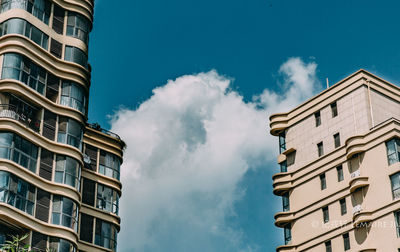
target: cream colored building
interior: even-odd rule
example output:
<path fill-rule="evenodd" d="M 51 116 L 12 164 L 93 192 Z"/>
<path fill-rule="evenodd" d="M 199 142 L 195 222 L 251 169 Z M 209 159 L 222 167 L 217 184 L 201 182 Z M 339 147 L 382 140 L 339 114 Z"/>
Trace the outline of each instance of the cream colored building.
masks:
<path fill-rule="evenodd" d="M 25 242 L 31 244 L 33 251 L 44 251 L 48 250 L 61 252 L 82 251 L 117 251 L 117 234 L 120 229 L 120 218 L 118 214 L 119 199 L 121 196 L 120 167 L 124 142 L 115 134 L 102 129 L 97 125 L 87 124 L 88 98 L 90 84 L 91 68 L 88 62 L 88 37 L 92 28 L 94 0 L 0 0 L 0 215 L 0 245 L 12 235 L 30 234 Z"/>
<path fill-rule="evenodd" d="M 400 246 L 400 88 L 364 70 L 360 70 L 325 90 L 287 113 L 275 114 L 270 117 L 270 134 L 279 137 L 280 154 L 277 159 L 282 171 L 273 176 L 273 193 L 282 197 L 283 209 L 275 215 L 275 225 L 284 229 L 285 245 L 279 246 L 276 251 L 304 251 L 321 252 L 360 251 L 397 252 Z"/>

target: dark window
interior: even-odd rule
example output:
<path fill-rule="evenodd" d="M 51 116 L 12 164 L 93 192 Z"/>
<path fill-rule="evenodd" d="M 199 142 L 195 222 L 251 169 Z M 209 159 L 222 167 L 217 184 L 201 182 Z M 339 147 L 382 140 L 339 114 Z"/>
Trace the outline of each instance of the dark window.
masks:
<path fill-rule="evenodd" d="M 393 139 L 387 142 L 386 142 L 388 161 L 389 165 L 399 162 L 400 158 L 400 147 L 399 149 L 400 143 L 400 139 L 396 138 L 393 138 Z"/>
<path fill-rule="evenodd" d="M 292 238 L 291 235 L 291 224 L 288 224 L 284 226 L 284 235 L 285 245 L 289 244 L 290 243 Z"/>
<path fill-rule="evenodd" d="M 50 49 L 50 53 L 58 58 L 60 58 L 61 60 L 62 54 L 62 44 L 59 42 L 53 39 L 51 39 Z"/>
<path fill-rule="evenodd" d="M 348 250 L 350 249 L 350 245 L 349 234 L 347 233 L 345 234 L 343 234 L 344 248 L 344 250 Z"/>
<path fill-rule="evenodd" d="M 59 119 L 59 123 L 57 141 L 58 142 L 70 145 L 75 147 L 81 150 L 82 144 L 83 129 L 81 124 L 77 121 L 71 118 L 65 117 L 61 117 L 60 115 Z"/>
<path fill-rule="evenodd" d="M 335 148 L 336 148 L 340 147 L 341 143 L 340 145 L 340 133 L 337 133 L 333 136 L 334 140 L 334 144 Z"/>
<path fill-rule="evenodd" d="M 341 164 L 340 166 L 336 167 L 337 171 L 338 182 L 342 181 L 344 178 L 343 172 L 343 168 Z"/>
<path fill-rule="evenodd" d="M 97 196 L 96 207 L 98 208 L 118 215 L 119 205 L 119 196 L 117 192 L 111 188 L 107 186 L 99 184 L 97 186 Z"/>
<path fill-rule="evenodd" d="M 80 49 L 76 47 L 70 46 L 65 46 L 65 51 L 64 60 L 76 63 L 86 68 L 87 70 L 88 66 L 88 57 L 86 53 Z"/>
<path fill-rule="evenodd" d="M 43 22 L 48 25 L 49 23 L 49 19 L 51 11 L 51 2 L 48 0 L 23 0 L 25 1 L 17 0 L 2 0 L 1 3 L 1 12 L 3 12 L 7 11 L 11 9 L 21 9 L 25 10 L 33 15 L 39 19 Z"/>
<path fill-rule="evenodd" d="M 50 193 L 49 193 L 38 188 L 37 189 L 37 198 L 35 216 L 36 218 L 43 221 L 47 223 L 49 219 L 49 215 L 50 197 Z"/>
<path fill-rule="evenodd" d="M 32 244 L 31 242 L 32 249 L 42 251 L 46 251 L 47 247 L 47 241 L 48 237 L 46 235 L 36 232 L 33 231 L 32 234 Z"/>
<path fill-rule="evenodd" d="M 284 212 L 290 211 L 289 193 L 290 192 L 286 192 L 286 193 L 282 195 L 283 211 Z"/>
<path fill-rule="evenodd" d="M 324 223 L 330 222 L 329 221 L 329 210 L 327 205 L 326 207 L 324 207 L 322 208 L 323 216 Z"/>
<path fill-rule="evenodd" d="M 91 180 L 84 178 L 83 177 L 82 195 L 82 203 L 92 206 L 96 205 L 95 204 L 95 182 Z"/>
<path fill-rule="evenodd" d="M 280 133 L 279 136 L 279 145 L 280 153 L 283 153 L 286 149 L 286 138 L 285 133 L 284 131 Z"/>
<path fill-rule="evenodd" d="M 345 198 L 344 198 L 340 200 L 340 203 L 341 215 L 345 215 L 347 213 L 346 200 Z"/>
<path fill-rule="evenodd" d="M 84 16 L 80 14 L 73 12 L 69 11 L 68 14 L 67 26 L 67 30 L 66 34 L 73 37 L 77 38 L 83 41 L 87 44 L 88 42 L 88 37 L 90 26 L 90 21 Z"/>
<path fill-rule="evenodd" d="M 41 152 L 40 165 L 39 176 L 47 180 L 51 181 L 52 177 L 53 158 L 53 153 L 43 148 L 42 147 Z"/>
<path fill-rule="evenodd" d="M 280 171 L 283 172 L 287 172 L 287 161 L 286 160 L 280 163 Z"/>
<path fill-rule="evenodd" d="M 56 114 L 53 113 L 47 110 L 45 110 L 44 112 L 43 129 L 43 133 L 42 131 L 43 136 L 50 140 L 54 141 L 55 139 L 55 133 L 57 117 Z"/>
<path fill-rule="evenodd" d="M 325 174 L 321 174 L 320 177 L 321 186 L 321 190 L 322 190 L 326 189 L 327 185 L 326 184 L 326 179 Z"/>
<path fill-rule="evenodd" d="M 400 211 L 398 211 L 394 213 L 395 218 L 395 222 L 396 226 L 397 237 L 400 237 Z"/>
<path fill-rule="evenodd" d="M 335 101 L 333 104 L 332 102 L 331 106 L 330 104 L 332 113 L 332 118 L 337 116 L 338 115 L 337 104 Z"/>
<path fill-rule="evenodd" d="M 317 144 L 318 152 L 318 156 L 320 157 L 324 155 L 323 142 L 321 142 Z"/>
<path fill-rule="evenodd" d="M 19 54 L 13 53 L 5 53 L 4 56 L 2 74 L 2 79 L 13 79 L 21 82 L 25 84 L 39 93 L 44 95 L 47 75 L 47 71 L 43 68 L 39 66 L 34 63 L 28 58 Z"/>
<path fill-rule="evenodd" d="M 115 227 L 115 226 L 108 222 L 104 221 L 100 219 L 96 219 L 95 240 L 95 244 L 112 250 L 115 251 L 116 249 L 117 243 L 117 231 Z"/>
<path fill-rule="evenodd" d="M 319 111 L 315 113 L 314 112 L 316 127 L 317 127 L 321 125 L 321 118 L 320 111 Z"/>
<path fill-rule="evenodd" d="M 400 172 L 390 176 L 391 181 L 392 193 L 393 199 L 397 199 L 400 198 Z"/>
<path fill-rule="evenodd" d="M 80 240 L 85 241 L 91 243 L 93 242 L 93 231 L 94 217 L 81 213 L 80 224 Z"/>
<path fill-rule="evenodd" d="M 63 34 L 64 22 L 64 17 L 65 13 L 64 9 L 63 9 L 57 5 L 54 5 L 53 26 L 52 24 L 52 26 L 53 30 L 57 32 L 59 34 Z"/>
<path fill-rule="evenodd" d="M 57 77 L 49 73 L 48 74 L 47 84 L 46 91 L 46 97 L 52 101 L 55 102 L 57 101 L 59 91 L 60 79 Z"/>
<path fill-rule="evenodd" d="M 326 252 L 332 252 L 332 250 L 331 241 L 327 241 L 326 243 L 325 241 Z"/>
<path fill-rule="evenodd" d="M 93 171 L 97 171 L 97 158 L 98 150 L 96 147 L 86 144 L 85 147 L 85 151 L 86 155 L 88 155 L 90 159 L 90 164 L 85 164 L 85 168 L 87 168 Z"/>
<path fill-rule="evenodd" d="M 98 170 L 99 173 L 109 177 L 114 178 L 118 180 L 120 179 L 120 159 L 114 154 L 106 152 L 107 151 L 100 150 L 99 171 Z"/>

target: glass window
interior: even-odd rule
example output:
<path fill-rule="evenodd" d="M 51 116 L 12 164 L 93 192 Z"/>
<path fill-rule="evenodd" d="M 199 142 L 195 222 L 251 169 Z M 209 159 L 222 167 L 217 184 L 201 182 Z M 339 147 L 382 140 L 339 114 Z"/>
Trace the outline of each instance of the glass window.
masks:
<path fill-rule="evenodd" d="M 341 199 L 340 201 L 341 215 L 345 215 L 347 213 L 346 200 L 345 198 Z"/>
<path fill-rule="evenodd" d="M 65 55 L 64 59 L 67 61 L 73 62 L 78 64 L 86 68 L 88 68 L 88 58 L 85 52 L 78 48 L 70 46 L 66 46 L 65 49 Z"/>
<path fill-rule="evenodd" d="M 327 241 L 326 243 L 325 241 L 326 252 L 332 252 L 332 250 L 331 241 Z"/>
<path fill-rule="evenodd" d="M 2 79 L 13 79 L 24 83 L 41 94 L 44 95 L 45 88 L 48 74 L 46 70 L 36 65 L 32 61 L 25 57 L 18 54 L 12 53 L 8 53 L 4 55 L 3 67 L 2 72 Z"/>
<path fill-rule="evenodd" d="M 95 244 L 106 248 L 111 249 L 116 252 L 117 240 L 117 231 L 114 225 L 105 221 L 98 219 L 96 219 L 95 238 Z"/>
<path fill-rule="evenodd" d="M 397 237 L 400 237 L 400 211 L 398 211 L 394 213 L 396 227 Z"/>
<path fill-rule="evenodd" d="M 35 145 L 15 134 L 11 133 L 6 133 L 2 132 L 0 135 L 0 158 L 8 159 L 26 168 L 35 173 L 36 172 L 38 152 L 38 147 Z"/>
<path fill-rule="evenodd" d="M 343 169 L 341 164 L 340 166 L 336 167 L 337 171 L 338 182 L 342 181 L 343 179 L 344 181 Z"/>
<path fill-rule="evenodd" d="M 350 245 L 349 234 L 347 233 L 345 234 L 343 234 L 344 248 L 345 252 L 347 250 L 350 250 Z"/>
<path fill-rule="evenodd" d="M 286 193 L 282 195 L 283 211 L 284 212 L 290 211 L 289 193 L 290 192 L 286 192 Z"/>
<path fill-rule="evenodd" d="M 0 25 L 0 36 L 2 36 L 8 34 L 18 34 L 23 35 L 31 40 L 46 50 L 48 49 L 48 42 L 49 36 L 44 33 L 40 30 L 28 22 L 22 19 L 14 18 L 6 21 L 1 24 Z"/>
<path fill-rule="evenodd" d="M 291 224 L 288 224 L 284 226 L 284 235 L 285 245 L 289 244 L 291 241 Z"/>
<path fill-rule="evenodd" d="M 321 142 L 317 144 L 318 154 L 319 158 L 320 157 L 324 155 L 323 145 L 323 142 Z"/>
<path fill-rule="evenodd" d="M 388 160 L 389 165 L 399 162 L 400 158 L 400 147 L 399 149 L 400 143 L 400 139 L 396 138 L 394 138 L 389 141 L 386 142 L 386 144 Z"/>
<path fill-rule="evenodd" d="M 286 149 L 286 139 L 285 132 L 283 132 L 279 134 L 279 145 L 280 153 L 283 153 Z"/>
<path fill-rule="evenodd" d="M 390 176 L 392 189 L 392 193 L 393 199 L 397 199 L 400 198 L 400 172 Z"/>
<path fill-rule="evenodd" d="M 330 222 L 329 221 L 329 210 L 327 205 L 326 207 L 324 207 L 322 208 L 323 216 L 324 223 Z"/>
<path fill-rule="evenodd" d="M 287 161 L 286 160 L 280 163 L 280 171 L 283 172 L 287 172 Z"/>
<path fill-rule="evenodd" d="M 334 144 L 335 148 L 341 147 L 340 146 L 340 133 L 337 133 L 333 136 L 334 140 Z"/>
<path fill-rule="evenodd" d="M 100 153 L 100 158 L 99 173 L 100 173 L 109 177 L 115 178 L 119 180 L 120 178 L 120 159 L 115 155 L 101 150 Z"/>
<path fill-rule="evenodd" d="M 337 116 L 338 115 L 337 104 L 335 101 L 334 103 L 333 103 L 330 105 L 332 114 L 332 118 Z"/>
<path fill-rule="evenodd" d="M 320 175 L 321 189 L 322 190 L 326 189 L 327 185 L 326 184 L 326 180 L 325 173 Z"/>
<path fill-rule="evenodd" d="M 4 0 L 2 1 L 1 2 L 1 12 L 4 12 L 16 8 L 25 10 L 30 13 L 32 14 L 43 22 L 48 25 L 49 23 L 49 19 L 51 11 L 51 2 L 48 0 Z"/>
<path fill-rule="evenodd" d="M 79 162 L 73 158 L 67 156 L 61 155 L 57 155 L 56 162 L 55 178 L 55 182 L 64 184 L 69 185 L 78 189 L 79 191 L 80 176 L 81 172 L 81 168 Z"/>
<path fill-rule="evenodd" d="M 54 237 L 50 237 L 50 251 L 65 252 L 76 252 L 77 250 L 74 246 L 73 244 L 66 240 L 59 238 Z"/>
<path fill-rule="evenodd" d="M 320 111 L 319 111 L 315 113 L 314 114 L 315 118 L 315 122 L 316 126 L 317 127 L 321 125 L 321 118 Z"/>
<path fill-rule="evenodd" d="M 58 136 L 57 140 L 58 142 L 67 144 L 75 147 L 81 149 L 82 143 L 81 144 L 83 134 L 83 130 L 81 125 L 80 124 L 80 123 L 73 119 L 64 117 L 59 117 L 59 123 Z"/>
<path fill-rule="evenodd" d="M 114 214 L 118 214 L 119 206 L 119 196 L 117 192 L 111 188 L 100 184 L 98 184 L 97 187 L 97 200 L 96 207 L 103 210 L 114 213 Z"/>
<path fill-rule="evenodd" d="M 68 12 L 67 29 L 67 35 L 70 36 L 77 38 L 81 40 L 87 44 L 88 42 L 88 37 L 90 26 L 90 21 L 84 16 L 80 14 L 73 12 Z"/>
<path fill-rule="evenodd" d="M 69 198 L 60 196 L 58 195 L 54 195 L 53 197 L 52 216 L 52 224 L 61 225 L 72 229 L 77 230 L 77 225 L 78 211 L 77 204 Z"/>
<path fill-rule="evenodd" d="M 68 81 L 63 81 L 62 88 L 61 98 L 60 103 L 62 105 L 70 107 L 78 110 L 84 114 L 86 114 L 86 93 L 84 89 L 81 85 Z"/>
<path fill-rule="evenodd" d="M 0 201 L 8 204 L 19 209 L 20 210 L 29 214 L 33 215 L 35 200 L 36 188 L 32 185 L 20 179 L 16 176 L 4 171 L 0 171 Z"/>

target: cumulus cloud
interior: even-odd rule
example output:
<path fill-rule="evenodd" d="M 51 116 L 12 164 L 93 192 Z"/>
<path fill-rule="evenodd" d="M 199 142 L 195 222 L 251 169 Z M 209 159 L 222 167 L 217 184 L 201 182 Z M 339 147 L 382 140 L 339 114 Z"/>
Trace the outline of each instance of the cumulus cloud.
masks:
<path fill-rule="evenodd" d="M 119 237 L 119 251 L 252 251 L 254 246 L 244 243 L 242 230 L 235 229 L 226 221 L 228 217 L 235 215 L 234 204 L 243 197 L 245 191 L 237 186 L 249 169 L 256 169 L 276 156 L 276 140 L 268 136 L 268 114 L 272 111 L 284 111 L 311 96 L 318 85 L 315 62 L 305 63 L 299 58 L 291 58 L 281 66 L 279 72 L 283 79 L 282 88 L 287 91 L 278 93 L 268 90 L 253 98 L 253 102 L 244 102 L 243 97 L 230 89 L 231 79 L 221 75 L 214 71 L 185 76 L 169 81 L 164 85 L 153 90 L 153 95 L 136 109 L 121 108 L 114 116 L 112 122 L 112 130 L 121 135 L 127 144 L 122 172 L 123 194 L 120 208 L 123 225 Z"/>

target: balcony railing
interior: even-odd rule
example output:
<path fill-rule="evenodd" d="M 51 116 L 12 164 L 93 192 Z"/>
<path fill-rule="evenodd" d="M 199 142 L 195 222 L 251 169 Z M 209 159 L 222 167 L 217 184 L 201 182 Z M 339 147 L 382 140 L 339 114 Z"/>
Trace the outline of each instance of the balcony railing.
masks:
<path fill-rule="evenodd" d="M 359 177 L 361 176 L 360 171 L 360 170 L 358 170 L 356 171 L 350 174 L 352 175 L 351 176 L 350 175 L 351 179 L 358 177 Z"/>
<path fill-rule="evenodd" d="M 26 126 L 37 132 L 39 132 L 41 122 L 38 120 L 30 117 L 23 113 L 19 111 L 19 108 L 14 105 L 10 104 L 0 104 L 0 118 L 8 118 L 16 120 L 20 122 Z"/>
<path fill-rule="evenodd" d="M 353 207 L 353 215 L 357 214 L 361 212 L 363 210 L 361 205 L 359 204 Z"/>
<path fill-rule="evenodd" d="M 109 131 L 102 128 L 101 127 L 98 123 L 94 123 L 92 124 L 88 124 L 89 127 L 93 129 L 101 132 L 105 134 L 118 139 L 121 140 L 121 139 L 118 135 L 114 133 Z"/>

